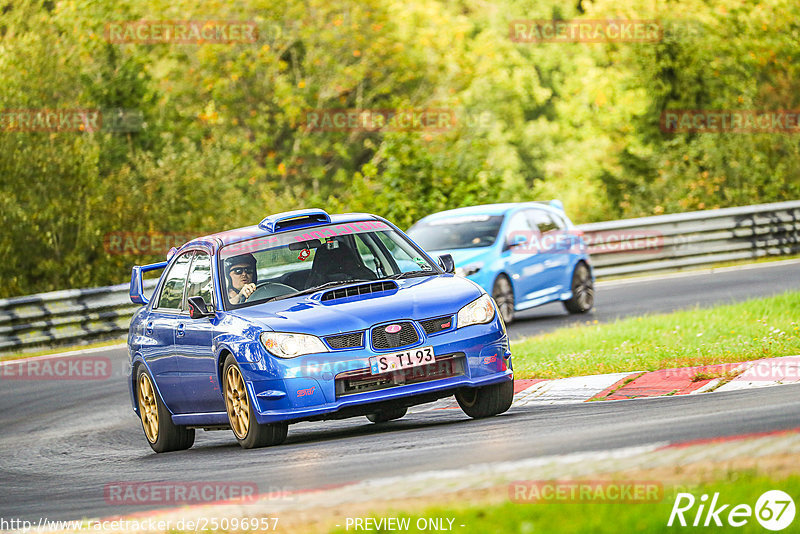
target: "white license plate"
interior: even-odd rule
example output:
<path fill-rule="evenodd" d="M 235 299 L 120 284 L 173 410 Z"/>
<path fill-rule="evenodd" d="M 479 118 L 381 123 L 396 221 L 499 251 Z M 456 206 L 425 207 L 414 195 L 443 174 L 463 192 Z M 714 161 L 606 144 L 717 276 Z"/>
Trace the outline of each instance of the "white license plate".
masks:
<path fill-rule="evenodd" d="M 372 357 L 369 360 L 371 368 L 371 374 L 378 374 L 430 364 L 435 362 L 434 352 L 432 347 L 428 346 L 408 350 L 396 353 Z"/>

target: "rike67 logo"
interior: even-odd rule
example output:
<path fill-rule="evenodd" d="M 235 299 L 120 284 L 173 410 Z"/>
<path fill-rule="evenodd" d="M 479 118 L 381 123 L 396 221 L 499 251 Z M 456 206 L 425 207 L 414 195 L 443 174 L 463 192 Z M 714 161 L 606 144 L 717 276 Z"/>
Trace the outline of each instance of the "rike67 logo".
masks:
<path fill-rule="evenodd" d="M 796 513 L 796 508 L 793 499 L 785 492 L 778 490 L 771 490 L 762 494 L 757 500 L 754 507 L 747 504 L 741 504 L 733 505 L 722 501 L 718 492 L 713 494 L 709 502 L 709 495 L 703 493 L 698 500 L 691 493 L 677 493 L 668 521 L 667 526 L 718 527 L 726 526 L 735 527 L 741 527 L 747 524 L 754 517 L 759 524 L 764 528 L 771 531 L 782 531 L 792 524 Z"/>

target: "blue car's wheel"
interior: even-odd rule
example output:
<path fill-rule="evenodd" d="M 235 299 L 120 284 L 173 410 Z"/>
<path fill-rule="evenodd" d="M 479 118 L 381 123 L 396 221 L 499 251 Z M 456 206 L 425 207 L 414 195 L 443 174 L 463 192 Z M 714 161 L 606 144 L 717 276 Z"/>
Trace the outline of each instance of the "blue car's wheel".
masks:
<path fill-rule="evenodd" d="M 484 418 L 502 413 L 508 410 L 512 404 L 514 392 L 514 379 L 497 384 L 475 388 L 463 388 L 456 393 L 455 397 L 460 407 L 469 417 L 476 418 Z"/>
<path fill-rule="evenodd" d="M 140 366 L 137 372 L 137 398 L 142 427 L 149 444 L 154 451 L 158 453 L 189 449 L 194 444 L 195 430 L 176 425 L 172 421 L 170 413 L 160 397 L 151 380 L 149 375 L 144 367 Z"/>
<path fill-rule="evenodd" d="M 508 325 L 513 322 L 515 309 L 513 289 L 509 279 L 504 275 L 500 275 L 495 282 L 492 293 L 492 296 L 497 304 L 499 310 L 504 322 Z"/>
<path fill-rule="evenodd" d="M 576 267 L 573 273 L 571 285 L 572 293 L 572 297 L 568 300 L 563 301 L 564 306 L 568 312 L 575 314 L 585 313 L 593 307 L 594 297 L 594 290 L 593 283 L 589 269 L 586 264 L 581 262 Z"/>
<path fill-rule="evenodd" d="M 229 422 L 235 436 L 242 447 L 248 449 L 281 444 L 286 438 L 288 431 L 287 423 L 259 424 L 256 419 L 254 412 L 255 408 L 250 398 L 242 375 L 233 355 L 228 355 L 224 365 L 223 378 L 224 392 Z"/>

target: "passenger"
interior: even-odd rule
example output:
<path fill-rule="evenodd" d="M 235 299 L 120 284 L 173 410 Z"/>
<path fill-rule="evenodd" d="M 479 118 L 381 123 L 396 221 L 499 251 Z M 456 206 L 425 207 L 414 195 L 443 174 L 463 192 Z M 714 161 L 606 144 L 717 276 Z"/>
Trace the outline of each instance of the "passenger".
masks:
<path fill-rule="evenodd" d="M 245 302 L 256 289 L 257 276 L 256 265 L 256 258 L 251 254 L 247 253 L 230 258 L 225 261 L 225 272 L 228 290 L 228 298 L 231 304 L 240 304 Z"/>

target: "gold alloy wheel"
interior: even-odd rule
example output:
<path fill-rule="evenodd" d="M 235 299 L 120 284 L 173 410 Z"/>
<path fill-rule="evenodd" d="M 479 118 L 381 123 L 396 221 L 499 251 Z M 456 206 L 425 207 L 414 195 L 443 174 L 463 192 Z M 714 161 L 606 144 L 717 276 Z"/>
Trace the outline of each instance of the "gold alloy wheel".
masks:
<path fill-rule="evenodd" d="M 226 375 L 226 405 L 230 423 L 233 431 L 237 438 L 244 439 L 248 433 L 249 425 L 250 407 L 244 382 L 240 371 L 235 365 L 231 365 L 228 369 Z"/>
<path fill-rule="evenodd" d="M 155 397 L 155 392 L 147 373 L 142 373 L 139 378 L 138 397 L 139 409 L 144 431 L 146 436 L 150 443 L 156 443 L 159 433 L 159 422 L 157 401 Z"/>

